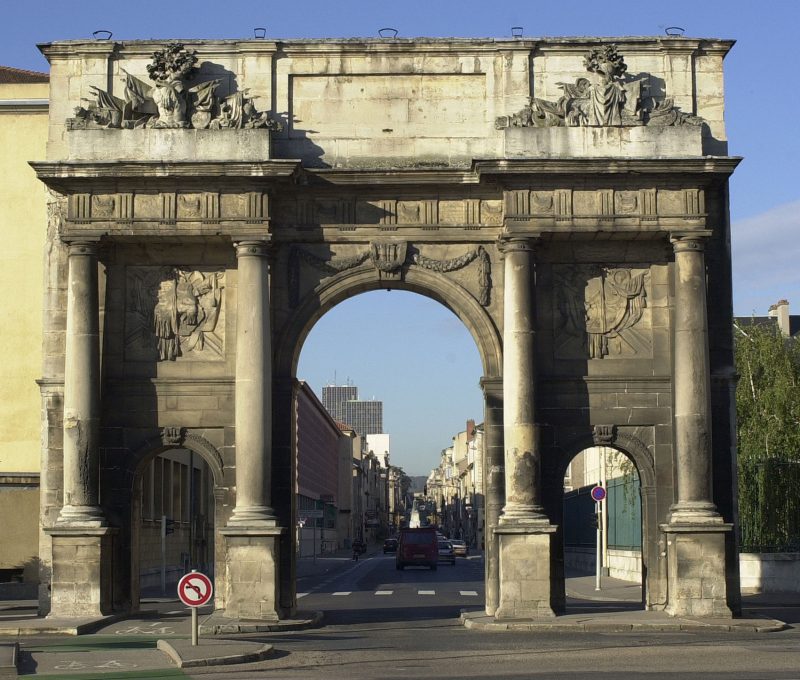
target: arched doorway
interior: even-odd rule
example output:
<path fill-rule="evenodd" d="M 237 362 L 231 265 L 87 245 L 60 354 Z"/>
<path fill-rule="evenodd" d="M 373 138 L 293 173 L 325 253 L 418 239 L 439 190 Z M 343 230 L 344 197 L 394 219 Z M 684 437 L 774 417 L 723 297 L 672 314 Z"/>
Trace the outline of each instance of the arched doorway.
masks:
<path fill-rule="evenodd" d="M 165 437 L 174 436 L 175 443 L 165 445 L 162 439 L 144 444 L 133 477 L 131 512 L 131 603 L 134 610 L 138 609 L 143 598 L 150 597 L 174 596 L 177 582 L 183 574 L 195 568 L 217 581 L 225 571 L 218 569 L 220 543 L 217 533 L 219 523 L 221 495 L 218 491 L 222 477 L 221 459 L 214 446 L 198 435 L 186 434 L 176 428 L 174 432 L 167 431 Z"/>
<path fill-rule="evenodd" d="M 624 609 L 642 606 L 643 598 L 641 481 L 632 459 L 616 448 L 601 445 L 582 449 L 568 464 L 564 478 L 563 509 L 563 553 L 567 612 L 586 607 L 616 607 Z M 599 486 L 605 493 L 595 491 Z"/>
<path fill-rule="evenodd" d="M 443 277 L 424 270 L 408 269 L 401 278 L 389 281 L 376 276 L 374 270 L 346 272 L 327 279 L 322 277 L 312 294 L 301 300 L 293 314 L 287 320 L 276 349 L 276 373 L 281 372 L 275 383 L 287 386 L 277 394 L 274 416 L 276 423 L 286 419 L 286 415 L 292 413 L 289 386 L 294 384 L 296 378 L 304 378 L 297 371 L 300 353 L 306 339 L 317 321 L 339 304 L 361 294 L 376 291 L 403 291 L 417 294 L 441 303 L 458 317 L 472 336 L 484 376 L 497 378 L 501 357 L 499 333 L 486 309 L 466 290 Z M 282 551 L 283 566 L 282 575 L 282 593 L 291 598 L 296 607 L 296 563 L 289 565 L 289 555 L 296 561 L 298 497 L 293 495 L 291 508 L 284 506 L 279 512 L 289 520 L 284 525 L 291 526 L 295 534 Z M 502 418 L 498 409 L 487 410 L 481 407 L 484 422 L 483 435 L 494 440 L 501 438 Z M 290 462 L 294 460 L 293 442 L 281 438 L 286 436 L 276 429 L 273 433 L 276 456 L 282 450 L 288 453 Z M 476 388 L 482 379 L 479 368 L 473 378 Z M 396 370 L 407 372 L 415 370 L 413 366 L 396 366 Z M 491 453 L 503 455 L 500 447 L 496 447 Z M 482 516 L 483 525 L 489 525 L 490 519 Z M 437 461 L 432 459 L 430 467 L 435 467 Z M 279 500 L 278 487 L 273 487 Z M 359 529 L 352 528 L 353 537 Z M 331 365 L 331 376 L 335 365 Z"/>

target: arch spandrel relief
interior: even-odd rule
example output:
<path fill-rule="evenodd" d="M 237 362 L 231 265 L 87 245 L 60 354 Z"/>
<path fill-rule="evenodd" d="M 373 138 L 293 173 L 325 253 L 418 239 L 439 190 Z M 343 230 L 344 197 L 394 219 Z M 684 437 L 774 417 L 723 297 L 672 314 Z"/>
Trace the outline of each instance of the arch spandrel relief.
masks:
<path fill-rule="evenodd" d="M 553 276 L 555 285 L 554 310 L 555 356 L 560 359 L 652 358 L 652 324 L 648 300 L 650 285 L 650 268 L 620 267 L 604 267 L 596 265 L 571 265 L 555 267 Z"/>
<path fill-rule="evenodd" d="M 128 361 L 219 361 L 224 359 L 225 341 L 225 308 L 224 304 L 225 272 L 219 269 L 152 266 L 129 266 L 127 270 L 127 294 L 125 316 L 125 356 Z"/>

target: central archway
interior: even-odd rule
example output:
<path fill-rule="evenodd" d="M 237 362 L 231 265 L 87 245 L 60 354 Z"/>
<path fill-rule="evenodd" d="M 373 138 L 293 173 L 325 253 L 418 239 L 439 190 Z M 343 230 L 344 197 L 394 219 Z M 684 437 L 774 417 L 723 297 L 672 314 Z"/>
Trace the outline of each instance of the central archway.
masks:
<path fill-rule="evenodd" d="M 273 497 L 281 524 L 290 529 L 281 539 L 281 607 L 288 612 L 296 611 L 296 558 L 294 551 L 297 510 L 293 484 L 296 455 L 291 433 L 294 429 L 293 389 L 301 350 L 310 331 L 323 315 L 345 300 L 367 292 L 382 290 L 401 290 L 421 295 L 442 304 L 459 318 L 475 341 L 483 372 L 483 380 L 499 380 L 502 363 L 502 344 L 499 331 L 490 314 L 471 293 L 441 274 L 413 267 L 404 270 L 401 279 L 383 280 L 373 268 L 365 267 L 338 274 L 320 282 L 297 306 L 276 335 L 278 340 L 275 350 L 275 389 L 273 395 L 274 423 L 292 423 L 292 427 L 274 427 L 273 432 Z M 492 416 L 487 418 L 487 439 L 495 441 L 501 434 L 502 423 L 495 404 Z"/>

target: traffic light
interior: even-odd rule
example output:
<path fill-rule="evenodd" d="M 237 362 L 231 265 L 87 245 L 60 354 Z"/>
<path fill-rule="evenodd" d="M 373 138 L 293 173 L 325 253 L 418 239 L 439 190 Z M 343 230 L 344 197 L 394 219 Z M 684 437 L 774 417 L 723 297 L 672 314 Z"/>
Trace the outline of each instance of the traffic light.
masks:
<path fill-rule="evenodd" d="M 175 530 L 174 526 L 176 523 L 176 521 L 171 519 L 166 519 L 165 526 L 165 535 L 173 534 Z"/>

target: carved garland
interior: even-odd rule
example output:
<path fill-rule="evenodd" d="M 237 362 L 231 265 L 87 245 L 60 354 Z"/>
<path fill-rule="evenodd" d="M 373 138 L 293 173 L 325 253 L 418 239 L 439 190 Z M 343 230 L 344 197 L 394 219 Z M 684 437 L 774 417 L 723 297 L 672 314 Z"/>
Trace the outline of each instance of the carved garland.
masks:
<path fill-rule="evenodd" d="M 483 246 L 478 246 L 476 249 L 459 257 L 446 260 L 436 260 L 426 257 L 419 253 L 415 254 L 412 259 L 414 263 L 426 269 L 442 273 L 446 273 L 460 269 L 468 265 L 475 259 L 479 259 L 479 284 L 480 288 L 479 301 L 482 306 L 488 306 L 490 302 L 491 276 L 491 262 Z"/>
<path fill-rule="evenodd" d="M 316 256 L 298 247 L 292 247 L 289 254 L 288 269 L 288 277 L 290 305 L 295 308 L 299 303 L 300 265 L 301 261 L 328 275 L 333 275 L 359 266 L 370 259 L 379 271 L 386 271 L 389 266 L 376 256 L 375 244 L 371 244 L 369 250 L 353 257 L 327 260 Z M 491 277 L 491 261 L 484 247 L 479 245 L 477 248 L 458 257 L 445 260 L 437 260 L 426 257 L 420 253 L 412 254 L 411 263 L 434 272 L 447 273 L 461 269 L 477 259 L 479 263 L 478 281 L 479 285 L 479 302 L 484 307 L 490 305 Z M 400 266 L 396 262 L 391 265 L 392 272 Z"/>

